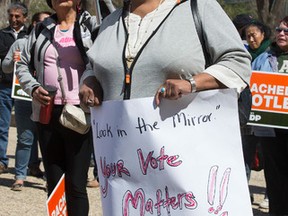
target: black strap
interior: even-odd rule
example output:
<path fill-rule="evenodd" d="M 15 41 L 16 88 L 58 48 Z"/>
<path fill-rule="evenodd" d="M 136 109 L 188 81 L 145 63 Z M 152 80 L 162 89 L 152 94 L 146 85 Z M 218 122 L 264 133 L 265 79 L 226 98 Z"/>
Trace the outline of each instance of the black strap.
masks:
<path fill-rule="evenodd" d="M 132 80 L 133 70 L 134 66 L 142 52 L 146 46 L 153 37 L 155 35 L 162 25 L 174 10 L 178 5 L 184 2 L 185 1 L 182 1 L 176 4 L 170 11 L 166 16 L 160 23 L 156 29 L 155 29 L 142 46 L 135 57 L 129 68 L 125 57 L 125 52 L 128 41 L 128 37 L 129 37 L 128 31 L 124 23 L 125 23 L 124 19 L 126 11 L 128 10 L 130 2 L 130 0 L 125 0 L 124 3 L 124 7 L 122 11 L 122 22 L 124 26 L 125 31 L 127 36 L 125 42 L 124 48 L 122 54 L 122 59 L 124 67 L 124 72 L 123 91 L 123 100 L 130 99 L 131 94 L 131 90 Z M 128 85 L 126 82 L 126 76 L 128 76 L 130 81 Z"/>
<path fill-rule="evenodd" d="M 248 122 L 252 104 L 252 95 L 248 84 L 247 86 L 240 94 L 240 96 L 238 100 L 238 110 L 239 114 L 240 126 L 242 127 L 248 123 L 246 122 Z M 197 0 L 190 0 L 192 13 L 197 33 L 201 44 L 205 59 L 205 68 L 212 64 L 212 59 L 208 51 L 207 50 L 205 39 L 203 33 L 201 20 L 197 6 Z"/>
<path fill-rule="evenodd" d="M 192 13 L 196 29 L 198 37 L 200 41 L 202 48 L 205 59 L 205 68 L 212 64 L 212 60 L 210 55 L 208 51 L 207 52 L 206 43 L 203 33 L 202 24 L 200 16 L 198 9 L 197 2 L 197 0 L 190 0 L 191 8 Z"/>

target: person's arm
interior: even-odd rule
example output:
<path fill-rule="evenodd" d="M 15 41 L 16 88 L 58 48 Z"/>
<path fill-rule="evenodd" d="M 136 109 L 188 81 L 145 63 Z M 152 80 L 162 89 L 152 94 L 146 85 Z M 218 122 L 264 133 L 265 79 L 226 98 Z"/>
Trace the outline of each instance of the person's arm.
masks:
<path fill-rule="evenodd" d="M 164 82 L 160 87 L 156 93 L 155 96 L 155 102 L 158 107 L 160 103 L 162 97 L 169 99 L 174 100 L 181 98 L 183 94 L 184 95 L 188 94 L 192 92 L 201 91 L 211 89 L 216 89 L 223 88 L 227 87 L 225 86 L 214 77 L 211 75 L 207 73 L 199 73 L 201 74 L 194 75 L 193 78 L 193 84 L 187 79 L 169 79 Z"/>
<path fill-rule="evenodd" d="M 94 74 L 93 69 L 92 69 L 90 64 L 88 64 L 86 68 L 87 68 L 85 72 L 83 74 L 80 81 L 80 87 L 79 92 L 80 104 L 82 108 L 86 111 L 88 111 L 90 106 L 91 107 L 101 105 L 103 98 L 103 91 L 101 86 Z"/>
<path fill-rule="evenodd" d="M 2 68 L 3 72 L 8 74 L 9 73 L 13 73 L 14 71 L 14 63 L 18 60 L 19 60 L 20 55 L 20 51 L 24 48 L 24 45 L 26 41 L 27 40 L 23 38 L 15 41 L 10 48 L 7 54 L 3 60 L 2 64 Z"/>
<path fill-rule="evenodd" d="M 205 1 L 199 1 L 199 12 L 202 22 L 203 33 L 205 38 L 206 44 L 208 46 L 207 50 L 211 57 L 212 62 L 211 66 L 200 72 L 198 71 L 193 76 L 195 88 L 193 91 L 191 89 L 192 86 L 190 82 L 185 79 L 179 80 L 172 80 L 174 79 L 167 80 L 160 86 L 155 95 L 155 101 L 158 106 L 162 97 L 173 100 L 180 98 L 183 94 L 187 94 L 191 92 L 222 88 L 236 88 L 239 94 L 249 83 L 251 74 L 251 56 L 244 47 L 240 37 L 231 20 L 216 1 L 207 0 Z"/>
<path fill-rule="evenodd" d="M 31 55 L 30 51 L 36 39 L 34 30 L 32 30 L 32 32 L 28 37 L 24 47 L 21 53 L 21 61 L 17 63 L 16 71 L 16 75 L 18 79 L 22 89 L 28 94 L 33 97 L 32 93 L 36 90 L 37 86 L 38 88 L 41 84 L 33 77 L 34 72 L 30 66 L 31 56 Z"/>
<path fill-rule="evenodd" d="M 202 72 L 208 73 L 228 88 L 236 88 L 239 94 L 249 83 L 251 74 L 251 57 L 247 50 L 244 47 L 241 39 L 235 27 L 230 19 L 217 1 L 207 0 L 200 4 L 199 2 L 199 8 L 201 20 L 202 20 L 204 36 L 208 47 L 208 51 L 211 56 L 213 64 Z"/>
<path fill-rule="evenodd" d="M 1 65 L 2 67 L 2 71 L 7 74 L 13 73 L 14 66 L 13 55 L 15 49 L 12 44 L 7 54 L 3 60 Z"/>

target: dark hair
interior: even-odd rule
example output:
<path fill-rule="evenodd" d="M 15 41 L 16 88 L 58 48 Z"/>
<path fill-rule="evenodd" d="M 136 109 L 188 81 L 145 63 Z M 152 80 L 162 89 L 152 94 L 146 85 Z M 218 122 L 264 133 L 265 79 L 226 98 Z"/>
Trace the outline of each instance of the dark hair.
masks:
<path fill-rule="evenodd" d="M 286 26 L 287 24 L 288 26 L 288 16 L 286 16 L 279 22 L 284 22 Z"/>
<path fill-rule="evenodd" d="M 251 15 L 247 14 L 240 14 L 236 16 L 232 21 L 236 28 L 238 30 L 244 27 L 252 21 L 253 21 L 253 17 Z"/>
<path fill-rule="evenodd" d="M 53 9 L 51 0 L 46 0 L 48 6 Z"/>
<path fill-rule="evenodd" d="M 52 13 L 48 11 L 40 11 L 42 12 L 38 12 L 33 15 L 31 21 L 31 23 L 28 28 L 27 33 L 29 34 L 32 30 L 34 27 L 33 22 L 39 23 L 38 22 L 40 21 L 40 17 L 42 14 L 46 14 L 50 16 L 52 15 Z"/>
<path fill-rule="evenodd" d="M 246 33 L 246 29 L 251 26 L 254 26 L 258 28 L 261 32 L 262 33 L 264 33 L 264 40 L 269 39 L 270 39 L 271 35 L 271 30 L 268 26 L 257 20 L 253 20 L 252 22 L 245 26 L 245 30 L 244 30 Z"/>
<path fill-rule="evenodd" d="M 238 30 L 241 37 L 243 40 L 245 37 L 245 32 L 243 31 L 245 26 L 252 22 L 254 20 L 252 16 L 248 14 L 240 14 L 236 16 L 232 21 L 237 30 Z"/>
<path fill-rule="evenodd" d="M 40 11 L 42 12 L 38 12 L 33 15 L 31 20 L 32 24 L 34 22 L 39 22 L 40 21 L 40 17 L 42 14 L 46 14 L 50 16 L 51 15 L 53 14 L 49 11 Z"/>
<path fill-rule="evenodd" d="M 23 3 L 19 2 L 13 2 L 15 3 L 11 3 L 7 11 L 9 14 L 11 10 L 15 10 L 19 9 L 21 10 L 24 17 L 27 17 L 28 15 L 28 10 L 27 6 Z"/>

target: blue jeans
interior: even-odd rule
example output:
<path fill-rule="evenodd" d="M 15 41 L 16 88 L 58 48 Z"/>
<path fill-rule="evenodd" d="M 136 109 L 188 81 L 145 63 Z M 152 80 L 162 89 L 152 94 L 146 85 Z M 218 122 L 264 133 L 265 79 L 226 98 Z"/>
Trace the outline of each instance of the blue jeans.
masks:
<path fill-rule="evenodd" d="M 8 158 L 6 154 L 7 153 L 8 137 L 10 124 L 12 107 L 13 107 L 13 101 L 14 101 L 11 97 L 11 86 L 6 84 L 0 83 L 0 163 L 5 166 L 8 167 Z"/>
<path fill-rule="evenodd" d="M 32 146 L 32 145 L 36 145 L 37 147 L 36 125 L 30 118 L 30 117 L 32 113 L 32 106 L 30 101 L 19 100 L 15 100 L 15 116 L 17 131 L 17 145 L 15 155 L 15 178 L 18 179 L 24 180 L 26 178 L 27 174 L 27 167 L 29 162 Z"/>

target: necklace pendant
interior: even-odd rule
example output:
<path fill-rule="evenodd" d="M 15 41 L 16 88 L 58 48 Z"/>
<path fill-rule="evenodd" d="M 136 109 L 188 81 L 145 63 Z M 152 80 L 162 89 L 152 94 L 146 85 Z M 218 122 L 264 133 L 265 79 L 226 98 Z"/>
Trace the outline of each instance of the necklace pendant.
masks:
<path fill-rule="evenodd" d="M 131 62 L 133 62 L 134 58 L 130 56 L 127 56 L 126 59 L 126 61 Z"/>
<path fill-rule="evenodd" d="M 133 63 L 134 58 L 130 56 L 128 56 L 126 57 L 126 61 L 128 68 L 130 68 L 132 63 Z"/>

